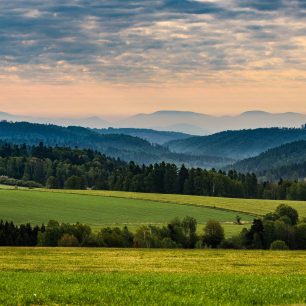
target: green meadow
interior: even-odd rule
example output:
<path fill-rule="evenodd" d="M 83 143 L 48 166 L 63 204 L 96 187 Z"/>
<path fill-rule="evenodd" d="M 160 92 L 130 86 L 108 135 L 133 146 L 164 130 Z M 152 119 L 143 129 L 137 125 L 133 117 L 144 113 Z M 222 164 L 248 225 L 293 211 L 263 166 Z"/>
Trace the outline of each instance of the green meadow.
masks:
<path fill-rule="evenodd" d="M 188 215 L 196 218 L 199 224 L 205 224 L 210 218 L 219 221 L 224 224 L 228 235 L 239 232 L 243 227 L 233 224 L 238 213 L 244 222 L 248 223 L 253 219 L 252 215 L 208 207 L 159 201 L 151 201 L 147 199 L 139 199 L 124 197 L 97 195 L 94 192 L 86 194 L 77 194 L 73 192 L 54 192 L 22 189 L 18 190 L 10 189 L 12 190 L 0 189 L 0 218 L 7 220 L 11 220 L 18 224 L 25 223 L 37 224 L 46 223 L 51 219 L 71 223 L 79 222 L 87 224 L 97 229 L 106 226 L 118 226 L 127 225 L 132 229 L 141 224 L 165 224 L 176 217 L 183 218 Z"/>
<path fill-rule="evenodd" d="M 306 252 L 298 251 L 188 250 L 65 248 L 24 248 L 2 247 L 0 251 L 0 304 L 11 305 L 174 305 L 306 305 Z M 29 222 L 33 224 L 47 223 L 50 219 L 73 223 L 78 221 L 89 225 L 96 229 L 106 226 L 119 226 L 128 225 L 132 230 L 141 224 L 165 224 L 173 218 L 189 216 L 195 217 L 200 225 L 204 225 L 207 220 L 212 219 L 220 221 L 225 228 L 227 237 L 237 233 L 244 227 L 233 223 L 238 214 L 248 227 L 253 218 L 274 210 L 281 203 L 286 203 L 296 208 L 302 217 L 306 216 L 305 202 L 295 202 L 216 198 L 176 195 L 166 195 L 100 191 L 88 191 L 20 189 L 1 187 L 0 192 L 0 218 L 13 221 L 18 224 Z"/>
<path fill-rule="evenodd" d="M 306 201 L 272 200 L 253 199 L 231 198 L 213 197 L 201 196 L 166 194 L 138 193 L 134 192 L 111 191 L 79 190 L 53 190 L 53 192 L 68 193 L 90 195 L 134 199 L 156 201 L 156 202 L 169 203 L 211 208 L 232 211 L 261 216 L 270 212 L 275 211 L 276 207 L 281 203 L 286 204 L 296 209 L 301 217 L 306 217 Z M 50 192 L 50 190 L 44 190 Z"/>
<path fill-rule="evenodd" d="M 306 301 L 306 252 L 252 251 L 196 250 L 165 250 L 109 249 L 33 248 L 0 248 L 0 304 L 15 305 L 132 305 L 304 305 Z"/>
<path fill-rule="evenodd" d="M 298 201 L 279 201 L 244 199 L 216 198 L 212 197 L 164 194 L 154 194 L 111 191 L 77 190 L 58 190 L 15 188 L 0 186 L 0 218 L 13 221 L 17 224 L 25 223 L 38 224 L 47 223 L 50 219 L 72 223 L 79 222 L 87 224 L 96 229 L 106 226 L 122 226 L 126 225 L 132 230 L 142 224 L 149 224 L 160 225 L 165 224 L 176 217 L 182 218 L 188 215 L 194 217 L 198 222 L 200 231 L 205 223 L 211 219 L 221 222 L 225 229 L 226 236 L 231 236 L 240 232 L 243 227 L 235 224 L 236 215 L 240 216 L 245 226 L 249 226 L 254 217 L 263 215 L 274 210 L 281 203 L 285 203 L 297 209 L 301 217 L 306 217 L 306 202 Z"/>

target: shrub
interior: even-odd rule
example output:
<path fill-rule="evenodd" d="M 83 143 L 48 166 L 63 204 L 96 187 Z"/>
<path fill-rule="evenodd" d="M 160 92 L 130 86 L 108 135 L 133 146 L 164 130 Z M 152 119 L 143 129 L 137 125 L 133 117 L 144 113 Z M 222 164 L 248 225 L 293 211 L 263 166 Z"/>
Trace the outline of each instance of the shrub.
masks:
<path fill-rule="evenodd" d="M 150 248 L 152 244 L 151 232 L 149 227 L 148 226 L 142 225 L 137 230 L 134 237 L 134 247 L 146 248 Z"/>
<path fill-rule="evenodd" d="M 218 221 L 215 221 L 212 220 L 208 221 L 204 229 L 204 243 L 208 246 L 214 248 L 216 248 L 224 239 L 224 230 L 223 228 Z"/>
<path fill-rule="evenodd" d="M 75 176 L 71 176 L 65 181 L 64 186 L 65 189 L 80 190 L 85 189 L 85 182 L 83 177 Z"/>
<path fill-rule="evenodd" d="M 234 236 L 232 237 L 224 240 L 220 243 L 219 247 L 223 249 L 242 249 L 242 244 L 241 237 L 239 236 Z"/>
<path fill-rule="evenodd" d="M 289 218 L 291 222 L 292 226 L 293 225 L 297 224 L 298 220 L 298 212 L 293 208 L 289 206 L 284 204 L 280 204 L 276 209 L 275 213 L 280 217 L 280 218 L 285 216 Z"/>
<path fill-rule="evenodd" d="M 75 247 L 79 246 L 79 243 L 77 239 L 74 235 L 68 234 L 65 233 L 59 240 L 58 242 L 58 246 L 63 247 Z"/>
<path fill-rule="evenodd" d="M 95 233 L 90 233 L 89 235 L 85 237 L 85 238 L 82 242 L 81 246 L 84 247 L 99 247 L 100 245 L 98 240 L 97 235 L 93 234 Z"/>
<path fill-rule="evenodd" d="M 306 221 L 305 223 L 301 223 L 297 225 L 295 231 L 296 245 L 298 249 L 306 249 Z"/>
<path fill-rule="evenodd" d="M 36 182 L 32 181 L 20 180 L 12 178 L 8 178 L 8 177 L 1 176 L 0 179 L 0 184 L 12 186 L 16 186 L 32 188 L 43 188 L 43 185 L 40 184 Z"/>
<path fill-rule="evenodd" d="M 46 188 L 51 189 L 57 189 L 59 187 L 58 184 L 57 178 L 53 176 L 49 176 L 51 177 L 48 177 L 46 184 Z"/>
<path fill-rule="evenodd" d="M 172 240 L 169 238 L 164 238 L 161 242 L 161 247 L 163 248 L 172 249 L 177 248 L 177 244 Z"/>
<path fill-rule="evenodd" d="M 284 241 L 280 240 L 277 240 L 273 242 L 270 247 L 271 250 L 288 250 L 288 246 L 287 245 Z"/>
<path fill-rule="evenodd" d="M 123 230 L 117 227 L 113 228 L 107 227 L 108 228 L 103 228 L 98 235 L 98 241 L 99 245 L 103 245 L 109 247 L 132 247 L 134 237 L 133 235 L 126 226 Z"/>

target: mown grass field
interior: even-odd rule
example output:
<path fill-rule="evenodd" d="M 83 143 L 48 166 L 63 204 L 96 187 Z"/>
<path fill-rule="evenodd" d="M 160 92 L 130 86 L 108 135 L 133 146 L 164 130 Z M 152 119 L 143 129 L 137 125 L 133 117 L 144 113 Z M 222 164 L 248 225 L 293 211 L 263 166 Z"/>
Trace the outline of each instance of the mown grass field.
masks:
<path fill-rule="evenodd" d="M 306 217 L 306 202 L 304 201 L 271 200 L 246 199 L 236 198 L 207 197 L 203 196 L 178 195 L 166 194 L 135 193 L 131 192 L 113 191 L 77 190 L 53 190 L 53 192 L 93 195 L 108 197 L 112 197 L 134 199 L 155 201 L 157 202 L 178 204 L 196 206 L 220 209 L 261 216 L 273 211 L 281 203 L 287 204 L 298 210 L 300 217 Z M 51 190 L 44 190 L 50 192 L 50 191 Z"/>
<path fill-rule="evenodd" d="M 126 249 L 98 249 L 22 248 L 0 248 L 0 304 L 28 305 L 32 304 L 117 305 L 287 305 L 291 304 L 302 305 L 306 303 L 306 252 L 236 251 L 192 250 L 148 250 Z"/>
<path fill-rule="evenodd" d="M 202 225 L 210 219 L 218 220 L 224 224 L 226 228 L 226 234 L 229 235 L 241 231 L 242 227 L 233 224 L 237 213 L 235 212 L 191 205 L 185 205 L 137 199 L 121 198 L 117 197 L 82 195 L 65 192 L 43 192 L 36 190 L 10 190 L 0 189 L 0 218 L 7 220 L 11 220 L 18 224 L 25 223 L 37 224 L 46 223 L 51 219 L 71 223 L 79 222 L 87 224 L 96 229 L 106 226 L 117 226 L 128 225 L 132 230 L 141 224 L 165 224 L 176 217 L 182 218 L 188 215 L 196 218 L 198 222 Z M 248 222 L 252 220 L 253 216 L 241 213 L 242 220 Z"/>
<path fill-rule="evenodd" d="M 199 224 L 198 231 L 201 232 L 203 226 L 210 218 L 221 222 L 225 229 L 226 236 L 229 237 L 240 232 L 242 227 L 234 224 L 235 219 L 238 214 L 248 227 L 253 218 L 272 211 L 281 203 L 285 203 L 296 208 L 301 217 L 306 217 L 306 202 L 298 201 L 277 201 L 246 199 L 235 199 L 180 195 L 138 193 L 114 191 L 72 190 L 55 190 L 18 188 L 18 190 L 7 186 L 0 186 L 0 218 L 13 221 L 18 224 L 25 223 L 37 224 L 46 223 L 51 219 L 72 223 L 79 222 L 87 224 L 96 229 L 106 226 L 120 226 L 127 225 L 133 231 L 141 224 L 151 224 L 160 225 L 165 224 L 176 217 L 182 218 L 188 215 L 196 218 Z"/>

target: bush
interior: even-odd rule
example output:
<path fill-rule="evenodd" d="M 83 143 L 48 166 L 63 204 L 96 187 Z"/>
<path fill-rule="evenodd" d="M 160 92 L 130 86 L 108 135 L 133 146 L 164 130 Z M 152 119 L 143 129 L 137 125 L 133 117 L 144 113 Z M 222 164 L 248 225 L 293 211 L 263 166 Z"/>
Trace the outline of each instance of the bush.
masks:
<path fill-rule="evenodd" d="M 161 242 L 161 247 L 163 248 L 172 249 L 177 248 L 177 244 L 171 239 L 169 238 L 164 238 Z"/>
<path fill-rule="evenodd" d="M 288 246 L 287 245 L 284 241 L 280 240 L 277 240 L 273 242 L 270 247 L 271 250 L 288 250 Z"/>
<path fill-rule="evenodd" d="M 103 228 L 100 232 L 97 237 L 99 245 L 105 246 L 108 247 L 132 247 L 133 243 L 134 235 L 129 231 L 127 227 L 126 226 L 123 230 L 117 227 L 113 228 L 107 227 L 108 228 Z"/>
<path fill-rule="evenodd" d="M 16 186 L 32 188 L 43 188 L 43 185 L 40 184 L 36 182 L 32 181 L 18 180 L 19 179 L 10 178 L 2 176 L 1 178 L 0 176 L 0 184 L 12 186 Z"/>
<path fill-rule="evenodd" d="M 215 248 L 224 240 L 224 230 L 223 228 L 218 221 L 215 221 L 211 220 L 209 221 L 208 221 L 204 229 L 204 241 L 203 241 L 206 245 L 210 247 Z"/>
<path fill-rule="evenodd" d="M 242 249 L 242 244 L 241 237 L 239 236 L 235 236 L 224 240 L 220 243 L 219 247 L 223 249 Z"/>
<path fill-rule="evenodd" d="M 84 247 L 96 247 L 103 246 L 103 243 L 101 246 L 98 240 L 97 235 L 96 235 L 92 233 L 91 232 L 88 236 L 87 235 L 83 241 L 82 240 L 81 246 Z"/>
<path fill-rule="evenodd" d="M 64 233 L 58 242 L 58 246 L 61 247 L 75 247 L 79 246 L 79 243 L 77 239 L 74 235 Z"/>
<path fill-rule="evenodd" d="M 276 209 L 275 213 L 281 218 L 282 217 L 288 217 L 292 225 L 293 225 L 297 224 L 298 220 L 298 214 L 297 210 L 289 206 L 284 204 L 280 204 Z"/>
<path fill-rule="evenodd" d="M 305 223 L 301 223 L 297 225 L 295 229 L 295 233 L 296 245 L 298 249 L 306 249 L 306 221 Z"/>
<path fill-rule="evenodd" d="M 57 178 L 53 176 L 49 176 L 51 177 L 48 177 L 46 184 L 46 188 L 51 189 L 57 189 L 59 187 L 58 184 Z"/>
<path fill-rule="evenodd" d="M 81 190 L 85 189 L 85 181 L 83 177 L 75 176 L 71 176 L 65 181 L 64 185 L 64 189 Z"/>

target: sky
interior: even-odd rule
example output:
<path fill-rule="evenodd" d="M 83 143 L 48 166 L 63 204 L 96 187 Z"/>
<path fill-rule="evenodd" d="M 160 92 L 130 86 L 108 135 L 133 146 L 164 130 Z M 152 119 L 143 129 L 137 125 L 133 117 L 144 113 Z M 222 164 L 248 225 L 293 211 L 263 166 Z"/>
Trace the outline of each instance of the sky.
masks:
<path fill-rule="evenodd" d="M 292 111 L 306 113 L 306 0 L 212 0 L 208 1 L 178 0 L 22 0 L 12 1 L 0 0 L 0 110 L 17 114 L 26 114 L 50 116 L 78 116 L 97 115 L 107 118 L 117 118 L 139 113 L 161 110 L 186 110 L 218 115 L 239 113 L 248 110 L 264 110 L 274 112 Z"/>

